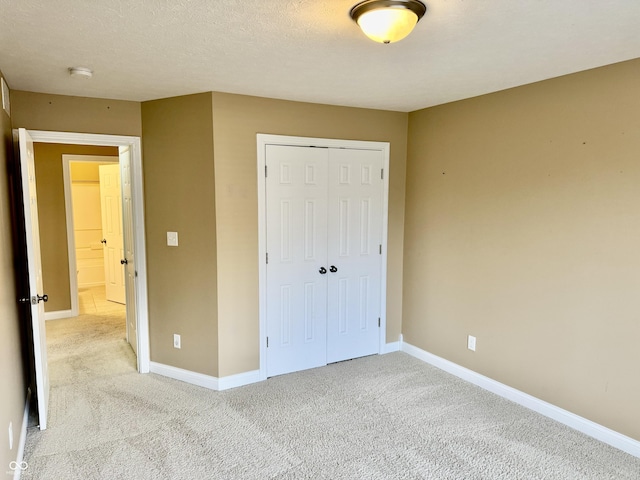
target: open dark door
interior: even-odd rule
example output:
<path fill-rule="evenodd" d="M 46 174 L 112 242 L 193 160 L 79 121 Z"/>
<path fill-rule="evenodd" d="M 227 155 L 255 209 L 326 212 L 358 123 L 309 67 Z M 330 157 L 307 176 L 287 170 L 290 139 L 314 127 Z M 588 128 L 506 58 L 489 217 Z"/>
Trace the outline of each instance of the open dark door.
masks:
<path fill-rule="evenodd" d="M 34 145 L 27 130 L 20 128 L 14 135 L 14 143 L 16 147 L 20 178 L 20 187 L 22 191 L 22 218 L 17 220 L 23 228 L 24 235 L 23 239 L 25 248 L 27 272 L 26 286 L 19 301 L 28 305 L 30 316 L 30 337 L 33 355 L 33 364 L 35 376 L 35 391 L 38 413 L 39 429 L 46 430 L 49 392 L 49 383 L 46 344 L 46 334 L 44 318 L 44 304 L 47 300 L 47 296 L 43 291 L 39 228 L 38 221 L 35 170 Z"/>

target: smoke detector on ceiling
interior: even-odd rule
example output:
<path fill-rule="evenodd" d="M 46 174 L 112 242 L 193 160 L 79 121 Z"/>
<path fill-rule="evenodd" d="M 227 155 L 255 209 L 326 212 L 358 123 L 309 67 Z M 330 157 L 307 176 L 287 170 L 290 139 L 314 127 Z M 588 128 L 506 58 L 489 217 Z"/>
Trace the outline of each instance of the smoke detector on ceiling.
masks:
<path fill-rule="evenodd" d="M 87 79 L 92 77 L 93 73 L 94 72 L 90 69 L 85 67 L 70 67 L 68 70 L 71 77 L 79 78 L 83 78 Z"/>

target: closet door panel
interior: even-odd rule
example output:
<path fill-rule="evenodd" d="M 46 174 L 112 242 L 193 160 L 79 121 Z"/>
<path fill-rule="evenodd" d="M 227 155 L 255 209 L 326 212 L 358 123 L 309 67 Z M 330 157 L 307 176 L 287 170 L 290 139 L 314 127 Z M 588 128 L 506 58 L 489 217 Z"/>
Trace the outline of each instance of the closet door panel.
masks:
<path fill-rule="evenodd" d="M 327 266 L 327 179 L 328 149 L 268 145 L 266 154 L 267 166 L 266 191 L 267 251 L 268 255 L 267 272 L 267 375 L 271 376 L 326 365 L 327 274 L 321 274 L 320 269 Z"/>
<path fill-rule="evenodd" d="M 327 310 L 327 362 L 330 363 L 377 353 L 379 343 L 380 291 L 382 228 L 382 203 L 383 185 L 381 177 L 383 154 L 379 151 L 342 149 L 329 149 L 329 160 L 328 217 L 327 221 L 329 270 Z"/>

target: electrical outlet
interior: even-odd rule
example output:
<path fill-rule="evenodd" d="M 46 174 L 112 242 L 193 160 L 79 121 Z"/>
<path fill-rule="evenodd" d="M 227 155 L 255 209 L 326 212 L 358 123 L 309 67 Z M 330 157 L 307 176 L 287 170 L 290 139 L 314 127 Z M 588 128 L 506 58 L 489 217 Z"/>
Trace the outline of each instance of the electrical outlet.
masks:
<path fill-rule="evenodd" d="M 9 450 L 12 450 L 13 448 L 13 440 L 14 440 L 13 436 L 12 421 L 11 423 L 10 421 L 8 430 L 9 438 Z"/>
<path fill-rule="evenodd" d="M 178 334 L 174 334 L 174 337 L 173 342 L 174 348 L 179 349 L 181 348 L 181 336 Z"/>
<path fill-rule="evenodd" d="M 469 335 L 468 338 L 468 349 L 474 351 L 476 350 L 476 337 L 474 336 Z"/>

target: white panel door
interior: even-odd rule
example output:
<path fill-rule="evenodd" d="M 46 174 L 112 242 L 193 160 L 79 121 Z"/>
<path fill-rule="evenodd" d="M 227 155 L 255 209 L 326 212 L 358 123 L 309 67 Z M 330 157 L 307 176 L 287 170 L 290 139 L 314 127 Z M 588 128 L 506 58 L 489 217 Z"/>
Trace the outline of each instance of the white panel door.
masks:
<path fill-rule="evenodd" d="M 125 270 L 119 261 L 124 257 L 121 189 L 120 182 L 120 166 L 116 164 L 99 166 L 100 191 L 104 260 L 105 278 L 106 300 L 125 304 Z"/>
<path fill-rule="evenodd" d="M 326 347 L 327 249 L 327 171 L 328 149 L 267 145 L 266 212 L 268 261 L 267 266 L 267 375 L 271 376 L 326 365 Z"/>
<path fill-rule="evenodd" d="M 379 329 L 381 282 L 382 207 L 383 185 L 381 174 L 383 163 L 382 151 L 342 149 L 330 149 L 329 156 L 328 223 L 328 261 L 329 265 L 328 302 L 327 361 L 330 363 L 377 353 L 379 344 Z"/>
<path fill-rule="evenodd" d="M 49 398 L 49 378 L 48 374 L 46 336 L 43 301 L 47 302 L 47 297 L 43 292 L 41 258 L 36 189 L 34 151 L 32 139 L 25 129 L 20 128 L 18 132 L 22 183 L 27 256 L 32 329 L 33 335 L 33 346 L 35 365 L 37 408 L 38 406 L 39 428 L 42 430 L 46 429 Z"/>
<path fill-rule="evenodd" d="M 123 241 L 124 251 L 124 255 L 121 261 L 124 266 L 125 284 L 126 297 L 127 339 L 133 350 L 137 355 L 137 321 L 136 298 L 136 276 L 134 242 L 133 202 L 131 180 L 132 176 L 131 171 L 131 156 L 130 147 L 119 147 L 119 155 L 122 196 Z"/>
<path fill-rule="evenodd" d="M 384 160 L 383 151 L 274 145 L 267 145 L 265 155 L 268 174 L 266 180 L 266 230 L 268 261 L 266 270 L 267 362 L 267 377 L 377 353 L 379 348 L 382 262 L 383 181 L 381 176 Z"/>

